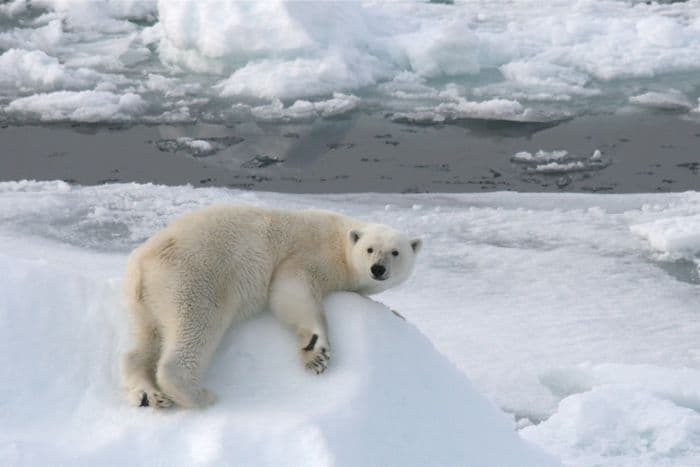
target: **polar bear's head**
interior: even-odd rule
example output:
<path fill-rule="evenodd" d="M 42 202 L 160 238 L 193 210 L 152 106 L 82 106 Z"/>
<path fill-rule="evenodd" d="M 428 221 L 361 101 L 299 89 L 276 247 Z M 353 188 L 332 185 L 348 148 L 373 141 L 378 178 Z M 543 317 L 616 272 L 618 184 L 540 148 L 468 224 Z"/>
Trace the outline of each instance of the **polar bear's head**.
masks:
<path fill-rule="evenodd" d="M 407 236 L 384 225 L 378 224 L 370 224 L 360 229 L 349 230 L 349 253 L 348 258 L 361 292 L 369 294 L 381 292 L 402 283 L 410 276 L 414 264 L 415 256 L 422 246 L 422 242 L 419 238 L 411 240 Z"/>

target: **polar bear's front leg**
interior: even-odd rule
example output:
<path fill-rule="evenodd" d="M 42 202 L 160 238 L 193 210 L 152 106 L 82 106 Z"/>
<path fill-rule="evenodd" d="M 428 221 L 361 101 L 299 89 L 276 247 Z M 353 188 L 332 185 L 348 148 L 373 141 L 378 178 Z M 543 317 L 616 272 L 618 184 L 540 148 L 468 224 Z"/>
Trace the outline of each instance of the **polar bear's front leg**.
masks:
<path fill-rule="evenodd" d="M 301 357 L 306 368 L 314 373 L 319 374 L 326 370 L 330 357 L 330 348 L 328 340 L 326 324 L 319 294 L 315 293 L 313 286 L 297 271 L 290 270 L 281 269 L 277 271 L 270 286 L 270 307 L 274 315 L 284 323 L 296 331 L 299 341 Z"/>

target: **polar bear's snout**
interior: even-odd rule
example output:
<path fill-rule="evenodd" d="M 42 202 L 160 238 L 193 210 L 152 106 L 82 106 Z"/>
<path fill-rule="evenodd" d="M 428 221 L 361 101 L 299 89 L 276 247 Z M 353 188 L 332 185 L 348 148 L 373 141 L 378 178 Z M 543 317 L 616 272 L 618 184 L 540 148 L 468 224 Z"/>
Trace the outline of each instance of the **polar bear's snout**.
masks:
<path fill-rule="evenodd" d="M 387 270 L 385 266 L 378 263 L 373 265 L 372 265 L 370 269 L 371 273 L 372 273 L 373 279 L 382 281 L 387 279 L 388 277 Z"/>

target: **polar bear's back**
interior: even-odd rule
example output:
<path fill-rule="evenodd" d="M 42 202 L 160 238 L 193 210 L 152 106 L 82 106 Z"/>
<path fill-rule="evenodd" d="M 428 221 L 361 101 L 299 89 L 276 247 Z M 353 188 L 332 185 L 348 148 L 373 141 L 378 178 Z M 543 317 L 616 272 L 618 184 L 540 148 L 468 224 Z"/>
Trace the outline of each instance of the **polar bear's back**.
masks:
<path fill-rule="evenodd" d="M 254 313 L 267 304 L 269 283 L 279 263 L 291 257 L 300 257 L 301 261 L 322 262 L 321 267 L 337 262 L 344 253 L 344 234 L 350 226 L 356 226 L 357 222 L 345 217 L 324 211 L 292 211 L 235 205 L 221 205 L 207 208 L 187 214 L 175 220 L 135 250 L 130 259 L 127 274 L 130 280 L 125 290 L 131 302 L 141 300 L 147 305 L 166 307 L 162 298 L 164 294 L 172 295 L 198 309 L 206 302 L 239 307 L 242 314 Z"/>
<path fill-rule="evenodd" d="M 329 243 L 333 243 L 339 235 L 344 240 L 343 232 L 360 223 L 351 219 L 331 212 L 316 210 L 297 211 L 256 207 L 243 205 L 219 205 L 202 209 L 185 215 L 173 221 L 164 231 L 178 238 L 184 248 L 193 253 L 197 252 L 206 257 L 213 253 L 207 250 L 212 249 L 219 253 L 237 251 L 241 254 L 246 254 L 247 249 L 252 256 L 246 260 L 253 265 L 268 259 L 276 263 L 294 251 L 317 252 Z"/>

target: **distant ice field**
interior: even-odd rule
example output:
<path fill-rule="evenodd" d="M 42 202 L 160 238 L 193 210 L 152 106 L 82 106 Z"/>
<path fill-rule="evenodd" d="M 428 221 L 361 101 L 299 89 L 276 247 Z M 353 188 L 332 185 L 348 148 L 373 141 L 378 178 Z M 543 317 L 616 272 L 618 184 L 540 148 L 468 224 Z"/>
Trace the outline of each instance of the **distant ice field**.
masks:
<path fill-rule="evenodd" d="M 82 316 L 70 303 L 91 303 L 82 327 L 104 321 L 100 297 L 115 301 L 123 262 L 128 251 L 180 213 L 215 203 L 232 202 L 266 206 L 331 209 L 369 221 L 385 222 L 425 240 L 413 277 L 403 286 L 373 297 L 406 317 L 492 401 L 517 421 L 521 436 L 547 450 L 568 465 L 678 466 L 700 464 L 700 283 L 700 193 L 692 192 L 669 194 L 611 195 L 498 193 L 483 194 L 380 194 L 298 195 L 202 188 L 125 184 L 80 187 L 58 182 L 0 182 L 0 235 L 10 246 L 2 254 L 14 287 L 0 299 L 8 323 L 27 323 L 10 312 L 23 306 L 18 296 L 31 296 L 41 310 L 54 305 L 74 316 Z M 104 368 L 96 385 L 81 373 L 91 400 L 109 394 L 110 414 L 120 405 Z M 65 278 L 71 294 L 64 298 L 50 281 L 51 273 L 74 263 L 81 266 Z M 94 359 L 114 360 L 116 350 L 103 347 Z M 211 413 L 201 423 L 217 434 L 216 418 Z M 118 440 L 126 436 L 119 424 L 107 434 Z M 370 347 L 383 357 L 397 340 L 387 339 L 388 348 Z M 81 392 L 62 377 L 60 381 L 76 398 Z M 343 314 L 361 302 L 345 299 Z M 0 416 L 21 410 L 0 405 Z M 14 445 L 5 445 L 0 455 L 16 452 Z M 236 398 L 232 396 L 223 406 L 229 411 Z M 100 287 L 109 287 L 110 293 L 99 295 Z M 108 318 L 118 333 L 120 323 Z M 224 376 L 229 367 L 223 363 L 220 370 Z M 2 386 L 13 395 L 12 384 Z M 255 345 L 251 334 L 247 345 Z M 177 436 L 189 433 L 184 427 Z"/>
<path fill-rule="evenodd" d="M 698 115 L 700 90 L 700 0 L 652 2 L 632 0 L 467 0 L 451 2 L 385 1 L 236 2 L 228 0 L 13 0 L 0 4 L 0 121 L 16 123 L 59 121 L 86 122 L 172 122 L 300 121 L 337 117 L 359 110 L 378 111 L 400 121 L 435 122 L 464 119 L 549 122 L 581 114 L 624 109 L 653 109 Z"/>

